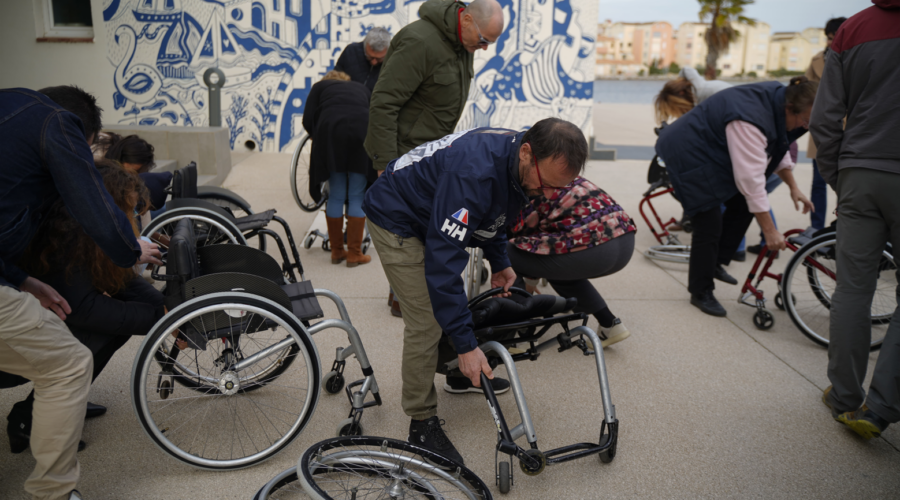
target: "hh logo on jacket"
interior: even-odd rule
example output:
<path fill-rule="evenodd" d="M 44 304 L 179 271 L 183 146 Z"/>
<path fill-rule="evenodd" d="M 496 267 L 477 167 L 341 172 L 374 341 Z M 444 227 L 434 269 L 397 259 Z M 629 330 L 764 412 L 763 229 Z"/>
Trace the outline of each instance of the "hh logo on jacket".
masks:
<path fill-rule="evenodd" d="M 455 238 L 462 242 L 464 238 L 467 231 L 467 228 L 452 222 L 448 217 L 443 223 L 441 230 L 442 232 L 447 233 L 450 237 Z M 467 216 L 467 212 L 465 215 Z"/>

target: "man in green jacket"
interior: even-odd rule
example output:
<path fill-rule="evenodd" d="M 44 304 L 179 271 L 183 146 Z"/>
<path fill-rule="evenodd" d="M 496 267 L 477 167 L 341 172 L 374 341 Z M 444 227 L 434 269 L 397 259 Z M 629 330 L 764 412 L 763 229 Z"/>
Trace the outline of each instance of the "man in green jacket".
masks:
<path fill-rule="evenodd" d="M 371 96 L 369 122 L 365 146 L 376 170 L 383 171 L 389 162 L 422 144 L 439 139 L 453 132 L 464 108 L 474 74 L 473 53 L 480 48 L 485 50 L 503 33 L 503 11 L 497 0 L 475 0 L 467 6 L 455 0 L 428 0 L 419 9 L 420 19 L 402 28 L 392 40 L 383 64 L 380 76 Z"/>

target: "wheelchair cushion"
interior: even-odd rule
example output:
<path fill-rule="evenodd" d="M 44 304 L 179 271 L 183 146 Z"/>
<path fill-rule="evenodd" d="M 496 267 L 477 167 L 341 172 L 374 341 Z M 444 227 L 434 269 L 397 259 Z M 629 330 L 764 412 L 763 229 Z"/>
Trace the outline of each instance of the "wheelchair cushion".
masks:
<path fill-rule="evenodd" d="M 496 297 L 482 301 L 470 308 L 473 318 L 475 329 L 480 329 L 492 326 L 503 325 L 525 321 L 533 318 L 546 317 L 573 309 L 577 305 L 577 301 L 574 297 L 568 299 L 553 295 L 535 295 L 527 298 L 517 295 L 512 295 L 507 298 L 500 298 Z"/>
<path fill-rule="evenodd" d="M 304 281 L 282 285 L 281 288 L 287 295 L 291 303 L 291 309 L 294 315 L 302 321 L 307 321 L 324 317 L 324 314 L 315 295 L 314 290 L 310 281 Z"/>
<path fill-rule="evenodd" d="M 201 271 L 203 275 L 227 272 L 245 273 L 263 277 L 279 285 L 285 282 L 284 276 L 280 266 L 275 259 L 263 251 L 251 247 L 240 245 L 223 244 L 219 245 L 207 245 L 197 249 L 198 255 L 200 259 Z"/>
<path fill-rule="evenodd" d="M 241 232 L 245 232 L 264 228 L 273 218 L 276 212 L 273 208 L 264 212 L 257 213 L 243 217 L 235 218 L 234 221 Z"/>
<path fill-rule="evenodd" d="M 198 193 L 197 186 L 198 180 L 197 167 L 195 162 L 191 162 L 186 166 L 174 172 L 172 184 L 172 195 L 173 199 L 184 198 L 198 198 Z"/>

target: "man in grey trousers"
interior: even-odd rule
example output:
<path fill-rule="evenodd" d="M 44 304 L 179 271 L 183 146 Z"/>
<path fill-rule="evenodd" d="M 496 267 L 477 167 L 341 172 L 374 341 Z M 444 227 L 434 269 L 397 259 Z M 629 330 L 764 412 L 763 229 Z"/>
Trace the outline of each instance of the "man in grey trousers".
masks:
<path fill-rule="evenodd" d="M 895 136 L 900 128 L 900 93 L 896 84 L 900 79 L 900 65 L 888 63 L 900 54 L 900 0 L 873 0 L 874 5 L 846 21 L 837 32 L 827 59 L 810 121 L 810 131 L 818 148 L 817 161 L 821 176 L 836 190 L 838 197 L 837 259 L 837 287 L 832 298 L 828 374 L 831 384 L 822 399 L 831 408 L 833 417 L 866 439 L 880 436 L 889 424 L 900 421 L 900 309 L 896 310 L 886 333 L 867 396 L 862 384 L 866 374 L 871 336 L 871 306 L 879 272 L 892 272 L 881 270 L 881 256 L 887 242 L 892 244 L 896 255 L 900 257 L 900 145 Z"/>

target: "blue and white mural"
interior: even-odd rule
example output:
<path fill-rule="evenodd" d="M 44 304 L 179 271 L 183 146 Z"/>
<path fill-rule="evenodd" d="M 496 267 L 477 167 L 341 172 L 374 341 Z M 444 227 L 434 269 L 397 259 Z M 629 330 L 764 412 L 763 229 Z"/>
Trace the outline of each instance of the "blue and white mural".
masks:
<path fill-rule="evenodd" d="M 229 128 L 232 147 L 251 139 L 264 151 L 292 151 L 300 137 L 305 99 L 312 85 L 335 65 L 342 49 L 349 43 L 360 41 L 373 26 L 384 26 L 394 34 L 407 23 L 418 19 L 417 11 L 423 0 L 105 0 L 103 14 L 107 29 L 108 59 L 114 69 L 114 110 L 106 111 L 119 123 L 147 125 L 200 126 L 208 125 L 207 90 L 201 76 L 208 67 L 219 67 L 227 77 L 222 93 L 222 123 Z M 550 115 L 568 119 L 586 130 L 590 129 L 597 1 L 593 0 L 499 0 L 503 7 L 506 28 L 496 44 L 476 54 L 475 65 L 476 75 L 459 129 L 490 125 L 518 129 Z"/>

